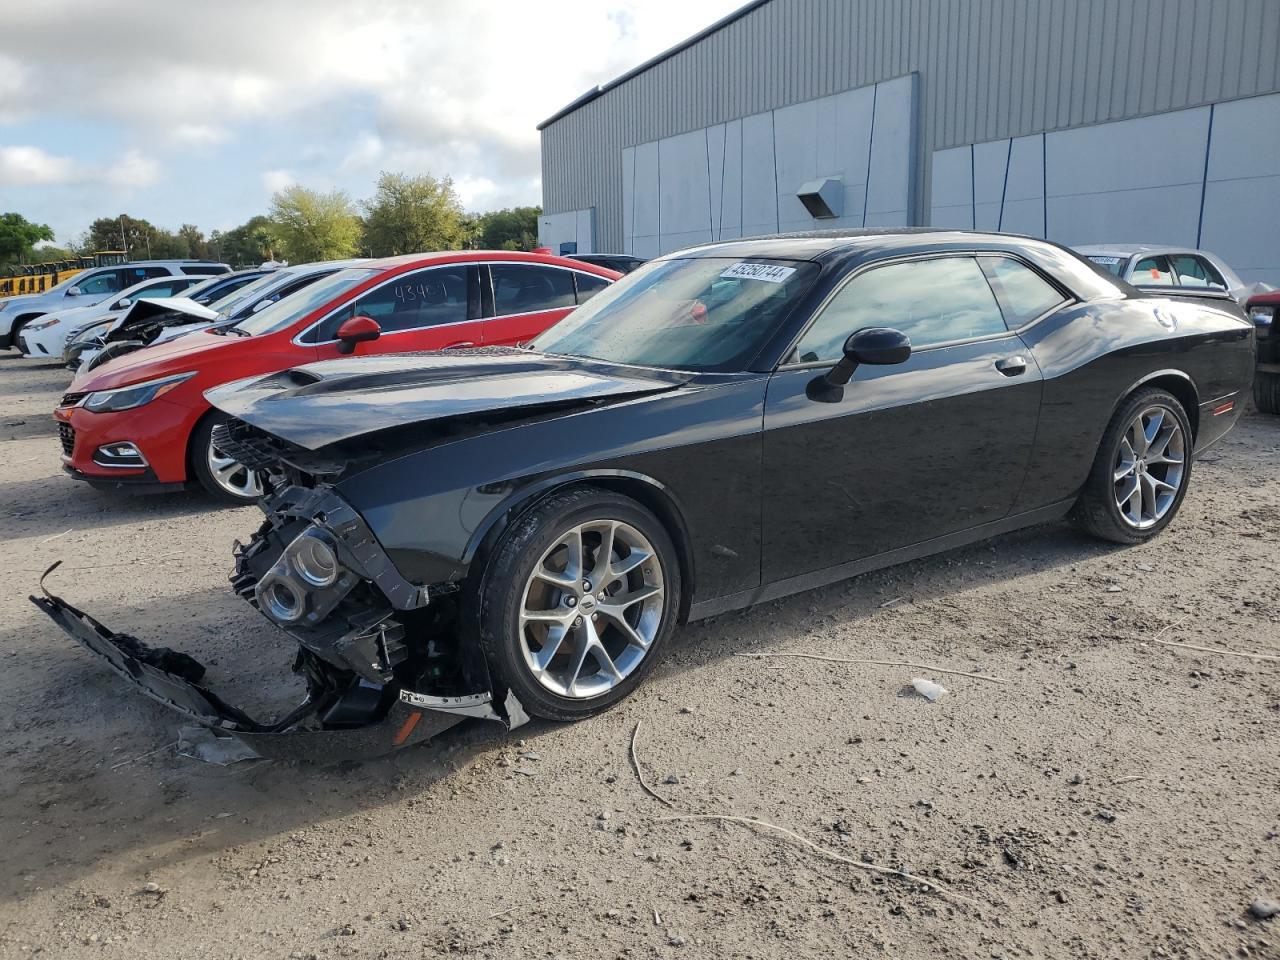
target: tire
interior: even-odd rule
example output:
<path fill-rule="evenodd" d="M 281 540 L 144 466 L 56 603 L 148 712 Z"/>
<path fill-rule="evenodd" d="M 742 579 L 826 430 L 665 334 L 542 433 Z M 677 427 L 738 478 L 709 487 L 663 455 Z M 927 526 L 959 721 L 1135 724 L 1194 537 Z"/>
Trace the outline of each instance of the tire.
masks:
<path fill-rule="evenodd" d="M 1255 376 L 1253 391 L 1256 406 L 1260 412 L 1272 414 L 1280 414 L 1280 374 L 1257 372 Z"/>
<path fill-rule="evenodd" d="M 682 587 L 678 555 L 669 534 L 652 512 L 630 498 L 590 486 L 579 486 L 555 493 L 520 517 L 504 534 L 492 554 L 480 584 L 478 608 L 479 642 L 497 682 L 514 692 L 529 715 L 567 722 L 602 712 L 629 695 L 658 660 L 677 622 Z M 585 590 L 592 577 L 600 579 L 605 530 L 611 531 L 610 573 Z M 581 561 L 573 568 L 566 541 L 572 542 L 576 530 Z M 636 564 L 619 577 L 614 568 L 626 568 L 630 560 Z M 627 634 L 617 622 L 619 614 L 631 629 Z M 615 668 L 607 671 L 601 652 Z M 545 577 L 560 577 L 559 587 Z"/>
<path fill-rule="evenodd" d="M 261 480 L 250 482 L 249 477 L 258 475 L 241 466 L 239 473 L 232 474 L 232 482 L 226 482 L 215 474 L 214 465 L 211 460 L 212 432 L 216 426 L 231 419 L 229 415 L 214 410 L 205 416 L 193 431 L 189 449 L 189 469 L 203 488 L 214 498 L 224 503 L 242 505 L 255 504 L 262 494 Z M 245 479 L 245 483 L 235 483 L 242 475 Z M 235 492 L 238 486 L 242 492 Z"/>
<path fill-rule="evenodd" d="M 1105 431 L 1089 475 L 1073 511 L 1073 518 L 1083 530 L 1099 539 L 1130 545 L 1146 542 L 1163 530 L 1177 514 L 1190 484 L 1192 467 L 1193 438 L 1188 416 L 1179 400 L 1164 390 L 1147 388 L 1137 391 L 1122 403 Z M 1162 418 L 1145 450 L 1134 431 L 1136 419 L 1143 417 L 1143 437 L 1150 433 L 1155 419 L 1147 414 L 1158 411 Z M 1138 502 L 1124 494 L 1133 488 Z M 1127 459 L 1133 469 L 1122 476 Z"/>

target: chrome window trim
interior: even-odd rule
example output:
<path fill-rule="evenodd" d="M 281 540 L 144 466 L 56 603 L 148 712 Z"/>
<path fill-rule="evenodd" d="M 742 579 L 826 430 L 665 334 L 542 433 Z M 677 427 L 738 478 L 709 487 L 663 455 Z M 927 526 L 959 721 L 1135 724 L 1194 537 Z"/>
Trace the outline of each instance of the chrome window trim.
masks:
<path fill-rule="evenodd" d="M 602 277 L 589 271 L 557 264 L 550 264 L 526 261 L 486 260 L 477 263 L 490 268 L 496 265 L 526 266 L 566 271 L 571 274 L 584 274 L 599 280 L 605 280 L 607 285 L 618 282 L 613 279 Z M 501 319 L 518 317 L 550 312 L 566 308 L 559 307 L 516 313 L 496 314 L 496 291 L 493 286 L 493 279 L 491 269 L 488 273 L 491 301 L 494 305 L 495 315 L 486 319 Z M 575 282 L 574 287 L 574 303 L 568 306 L 567 309 L 572 310 L 581 305 L 577 301 L 577 287 Z"/>
<path fill-rule="evenodd" d="M 1030 269 L 1064 296 L 1063 300 L 1037 317 L 1017 327 L 1008 327 L 998 297 L 984 276 L 1007 330 L 975 337 L 962 338 L 934 343 L 911 349 L 913 354 L 965 344 L 1001 339 L 1011 335 L 1019 335 L 1065 307 L 1082 301 L 1023 257 L 1009 251 L 976 249 L 972 250 L 953 250 L 904 255 L 876 261 L 862 265 L 842 279 L 822 301 L 783 353 L 784 358 L 792 356 L 803 337 L 822 315 L 834 297 L 856 278 L 877 268 L 907 262 L 960 257 L 977 258 L 983 256 L 1006 257 Z M 829 367 L 839 359 L 782 362 L 777 366 L 777 371 L 818 367 Z"/>

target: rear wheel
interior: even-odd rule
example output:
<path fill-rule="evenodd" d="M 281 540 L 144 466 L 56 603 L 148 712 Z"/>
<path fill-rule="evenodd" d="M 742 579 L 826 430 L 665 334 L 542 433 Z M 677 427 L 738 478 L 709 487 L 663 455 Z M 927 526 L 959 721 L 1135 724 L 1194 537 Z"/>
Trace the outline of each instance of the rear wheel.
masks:
<path fill-rule="evenodd" d="M 256 502 L 264 493 L 266 477 L 264 471 L 251 469 L 241 464 L 218 447 L 212 436 L 214 428 L 230 419 L 228 415 L 215 412 L 202 420 L 193 434 L 190 451 L 191 469 L 205 490 L 221 501 L 243 505 Z"/>
<path fill-rule="evenodd" d="M 682 587 L 675 547 L 663 525 L 651 512 L 632 499 L 588 486 L 549 496 L 508 530 L 495 550 L 482 583 L 479 610 L 481 643 L 497 680 L 513 691 L 529 714 L 548 719 L 573 720 L 603 711 L 629 694 L 652 667 L 675 626 Z"/>
<path fill-rule="evenodd" d="M 1255 404 L 1260 412 L 1275 414 L 1280 414 L 1280 374 L 1259 372 L 1255 374 L 1254 389 Z"/>
<path fill-rule="evenodd" d="M 1099 538 L 1132 545 L 1149 540 L 1170 523 L 1180 507 L 1190 482 L 1193 442 L 1189 420 L 1179 400 L 1163 390 L 1151 388 L 1138 391 L 1121 406 L 1107 428 L 1073 515 L 1082 528 Z"/>

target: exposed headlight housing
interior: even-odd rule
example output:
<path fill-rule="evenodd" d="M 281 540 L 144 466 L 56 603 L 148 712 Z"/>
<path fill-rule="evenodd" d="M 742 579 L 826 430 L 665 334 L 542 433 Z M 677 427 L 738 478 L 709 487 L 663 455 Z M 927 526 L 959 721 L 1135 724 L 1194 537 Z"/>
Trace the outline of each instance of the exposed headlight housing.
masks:
<path fill-rule="evenodd" d="M 195 375 L 195 371 L 144 382 L 126 387 L 89 393 L 83 401 L 84 408 L 94 412 L 114 412 L 135 408 L 145 404 L 169 392 Z"/>
<path fill-rule="evenodd" d="M 324 619 L 350 591 L 361 578 L 340 563 L 335 543 L 327 532 L 313 524 L 285 547 L 277 561 L 258 583 L 255 590 L 258 605 L 271 619 L 282 625 L 312 626 Z"/>
<path fill-rule="evenodd" d="M 57 325 L 61 322 L 59 318 L 52 317 L 27 324 L 26 329 L 30 331 L 37 331 L 50 328 Z"/>

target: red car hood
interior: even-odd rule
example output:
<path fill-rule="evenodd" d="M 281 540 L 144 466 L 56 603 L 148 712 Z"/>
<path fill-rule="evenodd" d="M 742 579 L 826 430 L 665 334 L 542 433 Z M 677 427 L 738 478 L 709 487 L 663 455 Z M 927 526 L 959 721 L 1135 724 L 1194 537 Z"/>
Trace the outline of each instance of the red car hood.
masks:
<path fill-rule="evenodd" d="M 114 359 L 91 371 L 77 376 L 69 389 L 73 392 L 85 392 L 117 388 L 170 375 L 200 369 L 217 354 L 230 350 L 244 350 L 252 338 L 199 331 L 169 341 L 158 343 Z"/>

